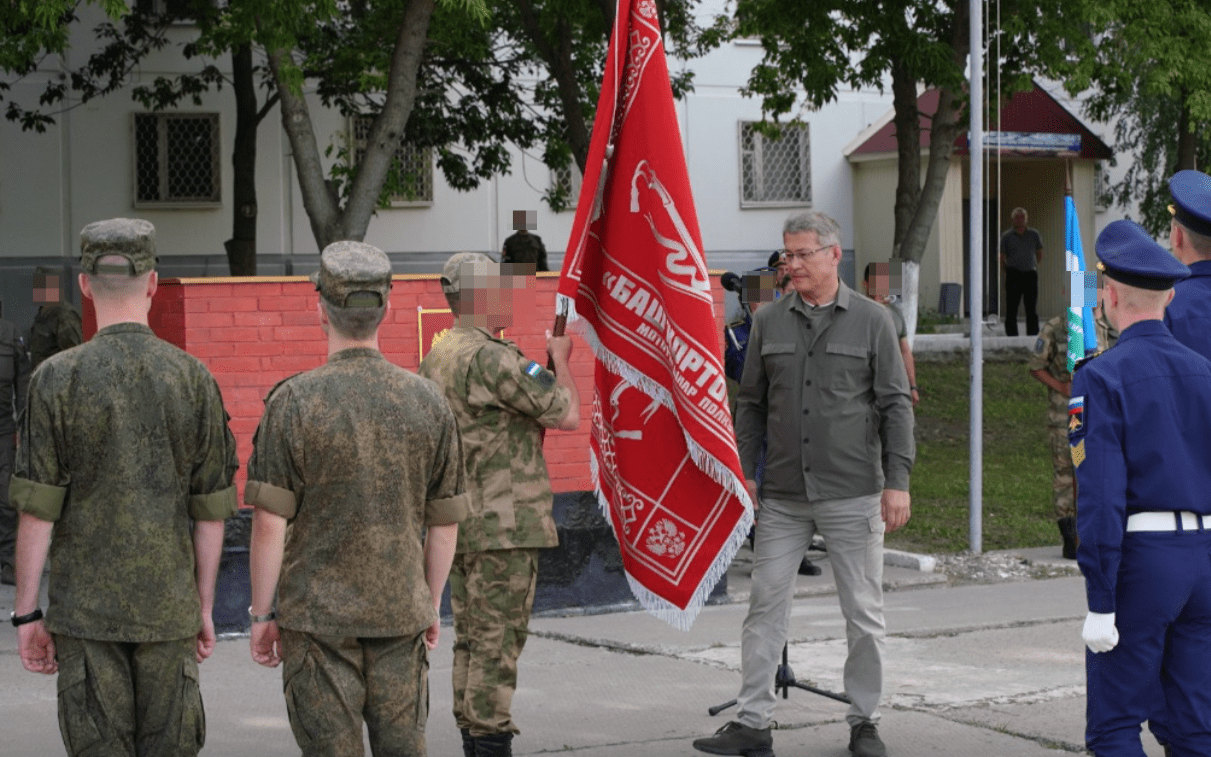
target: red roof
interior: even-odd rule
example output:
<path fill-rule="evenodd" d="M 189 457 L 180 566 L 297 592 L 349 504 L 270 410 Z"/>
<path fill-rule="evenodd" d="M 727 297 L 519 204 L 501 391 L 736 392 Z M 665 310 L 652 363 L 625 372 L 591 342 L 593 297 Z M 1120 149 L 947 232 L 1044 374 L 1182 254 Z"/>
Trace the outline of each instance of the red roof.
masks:
<path fill-rule="evenodd" d="M 1079 157 L 1089 159 L 1110 159 L 1114 151 L 1035 82 L 1033 90 L 1016 93 L 1006 101 L 997 121 L 997 114 L 993 114 L 985 124 L 985 135 L 993 131 L 1062 134 L 1080 134 L 1082 138 Z M 850 155 L 860 155 L 893 152 L 897 150 L 894 121 L 890 121 L 852 151 Z M 923 149 L 929 146 L 931 119 L 925 115 L 936 112 L 938 94 L 936 90 L 927 90 L 918 99 L 918 109 L 922 112 L 920 144 Z M 968 154 L 968 129 L 964 127 L 955 142 L 955 153 L 962 156 Z"/>

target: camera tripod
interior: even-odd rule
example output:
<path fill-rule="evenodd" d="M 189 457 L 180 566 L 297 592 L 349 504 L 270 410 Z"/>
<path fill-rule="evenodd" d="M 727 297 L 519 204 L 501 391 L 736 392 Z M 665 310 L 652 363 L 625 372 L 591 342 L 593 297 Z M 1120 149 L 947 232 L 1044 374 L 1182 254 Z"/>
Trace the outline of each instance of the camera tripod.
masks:
<path fill-rule="evenodd" d="M 788 661 L 788 644 L 784 642 L 781 663 L 775 670 L 775 694 L 781 693 L 783 699 L 789 699 L 789 688 L 794 687 L 848 704 L 851 700 L 845 695 L 818 688 L 810 684 L 797 681 Z M 814 564 L 805 556 L 798 572 L 801 575 L 821 575 L 821 569 Z M 708 708 L 708 714 L 714 716 L 727 709 L 737 704 L 737 700 L 733 699 L 725 703 Z M 827 548 L 823 544 L 813 541 L 808 551 L 813 550 L 827 552 Z"/>
<path fill-rule="evenodd" d="M 789 699 L 789 688 L 794 687 L 848 704 L 851 700 L 844 694 L 840 694 L 797 681 L 793 671 L 788 662 L 788 645 L 784 644 L 781 663 L 777 668 L 775 674 L 775 694 L 781 693 L 783 699 Z M 713 716 L 737 704 L 737 700 L 733 699 L 725 703 L 708 708 L 708 714 Z"/>

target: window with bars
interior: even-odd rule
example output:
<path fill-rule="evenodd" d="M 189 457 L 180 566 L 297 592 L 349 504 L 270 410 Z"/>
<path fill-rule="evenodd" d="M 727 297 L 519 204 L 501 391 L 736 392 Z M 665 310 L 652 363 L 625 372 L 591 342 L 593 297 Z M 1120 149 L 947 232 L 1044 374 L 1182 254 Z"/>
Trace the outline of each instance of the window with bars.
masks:
<path fill-rule="evenodd" d="M 550 169 L 550 196 L 560 198 L 560 210 L 575 210 L 581 190 L 583 176 L 577 164 L 573 160 L 562 167 Z"/>
<path fill-rule="evenodd" d="M 138 113 L 134 115 L 135 206 L 175 205 L 214 206 L 221 202 L 219 117 L 217 113 L 190 114 L 168 113 Z"/>
<path fill-rule="evenodd" d="M 780 139 L 767 137 L 756 129 L 756 122 L 740 122 L 739 135 L 741 207 L 769 207 L 803 205 L 811 205 L 810 137 L 808 124 L 789 124 L 780 126 Z"/>
<path fill-rule="evenodd" d="M 1110 181 L 1108 169 L 1102 161 L 1097 161 L 1094 166 L 1094 197 L 1095 211 L 1102 212 L 1109 210 L 1113 202 L 1113 189 Z"/>
<path fill-rule="evenodd" d="M 390 195 L 391 205 L 395 207 L 409 207 L 430 206 L 433 202 L 433 152 L 431 147 L 417 147 L 401 139 L 393 157 L 391 172 L 396 175 L 399 191 Z M 351 123 L 351 154 L 359 165 L 363 157 L 373 123 L 373 116 L 355 116 Z"/>

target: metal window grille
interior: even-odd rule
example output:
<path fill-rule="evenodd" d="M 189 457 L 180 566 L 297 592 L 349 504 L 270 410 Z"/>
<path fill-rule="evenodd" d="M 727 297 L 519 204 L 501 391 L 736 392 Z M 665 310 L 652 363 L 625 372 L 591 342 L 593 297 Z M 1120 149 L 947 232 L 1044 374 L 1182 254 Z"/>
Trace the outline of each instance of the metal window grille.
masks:
<path fill-rule="evenodd" d="M 777 139 L 767 137 L 756 130 L 754 122 L 741 122 L 739 135 L 741 202 L 741 207 L 759 207 L 811 204 L 810 137 L 808 124 L 783 124 L 780 129 L 781 137 Z"/>
<path fill-rule="evenodd" d="M 393 156 L 392 171 L 398 171 L 402 192 L 391 195 L 391 203 L 396 206 L 429 205 L 433 203 L 433 152 L 431 147 L 416 147 L 402 139 Z M 365 153 L 373 121 L 373 116 L 357 116 L 352 119 L 352 154 L 359 165 Z"/>
<path fill-rule="evenodd" d="M 574 209 L 581 190 L 583 178 L 579 168 L 575 162 L 570 162 L 562 167 L 550 169 L 550 182 L 552 189 L 562 191 L 568 199 L 570 209 Z"/>
<path fill-rule="evenodd" d="M 1103 162 L 1099 161 L 1095 163 L 1094 172 L 1094 190 L 1095 210 L 1100 212 L 1109 210 L 1113 202 L 1113 194 L 1108 171 Z"/>
<path fill-rule="evenodd" d="M 134 116 L 135 193 L 136 205 L 217 204 L 221 201 L 219 114 L 166 114 L 142 113 Z"/>

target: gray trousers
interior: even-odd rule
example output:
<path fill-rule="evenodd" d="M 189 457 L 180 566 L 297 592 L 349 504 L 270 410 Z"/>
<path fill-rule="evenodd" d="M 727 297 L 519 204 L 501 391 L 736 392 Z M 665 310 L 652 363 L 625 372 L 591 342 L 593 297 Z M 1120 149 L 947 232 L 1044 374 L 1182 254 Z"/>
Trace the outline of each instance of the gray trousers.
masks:
<path fill-rule="evenodd" d="M 745 726 L 762 729 L 770 726 L 775 707 L 774 677 L 787 636 L 797 569 L 817 530 L 824 537 L 837 587 L 841 610 L 846 622 L 848 655 L 844 670 L 844 688 L 852 703 L 846 716 L 850 726 L 866 721 L 878 722 L 878 707 L 882 692 L 882 649 L 885 632 L 882 586 L 884 525 L 881 517 L 880 494 L 807 503 L 762 498 L 758 514 L 749 611 L 742 628 L 742 688 L 738 698 L 738 720 Z"/>

